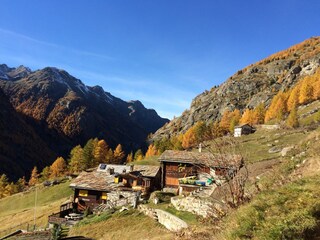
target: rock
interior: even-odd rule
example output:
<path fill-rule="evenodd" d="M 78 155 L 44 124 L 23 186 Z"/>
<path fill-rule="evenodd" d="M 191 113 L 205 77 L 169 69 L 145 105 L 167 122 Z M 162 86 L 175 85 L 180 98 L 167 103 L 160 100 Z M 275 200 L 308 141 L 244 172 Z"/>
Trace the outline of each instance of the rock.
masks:
<path fill-rule="evenodd" d="M 276 146 L 271 148 L 267 151 L 270 153 L 276 153 L 281 151 L 282 149 L 279 147 Z"/>
<path fill-rule="evenodd" d="M 286 156 L 289 151 L 295 147 L 291 146 L 290 147 L 286 147 L 281 150 L 281 156 L 284 156 L 282 157 Z"/>

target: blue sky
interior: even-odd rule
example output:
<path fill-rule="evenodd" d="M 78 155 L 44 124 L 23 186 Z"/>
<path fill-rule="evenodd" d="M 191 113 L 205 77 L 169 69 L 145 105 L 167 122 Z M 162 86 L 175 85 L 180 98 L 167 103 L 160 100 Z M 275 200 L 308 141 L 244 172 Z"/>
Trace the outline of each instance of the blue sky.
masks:
<path fill-rule="evenodd" d="M 245 1 L 233 0 L 115 0 L 67 0 L 44 1 L 40 0 L 2 0 L 0 19 L 0 63 L 5 63 L 11 67 L 23 65 L 35 70 L 48 66 L 53 66 L 64 69 L 90 86 L 99 85 L 112 94 L 125 100 L 141 100 L 146 107 L 155 109 L 161 116 L 169 118 L 180 115 L 185 109 L 189 108 L 192 99 L 204 91 L 223 82 L 238 70 L 265 57 L 311 37 L 319 35 L 320 17 L 320 1 L 316 0 L 303 1 L 291 0 L 249 0 Z"/>

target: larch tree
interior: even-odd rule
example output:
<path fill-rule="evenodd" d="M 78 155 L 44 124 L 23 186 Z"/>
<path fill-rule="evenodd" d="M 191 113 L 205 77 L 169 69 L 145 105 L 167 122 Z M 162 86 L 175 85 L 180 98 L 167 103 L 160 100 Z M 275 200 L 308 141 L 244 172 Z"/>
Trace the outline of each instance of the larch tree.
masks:
<path fill-rule="evenodd" d="M 264 103 L 261 103 L 259 104 L 254 108 L 253 113 L 253 124 L 262 124 L 264 123 L 265 115 L 266 112 Z"/>
<path fill-rule="evenodd" d="M 223 114 L 221 119 L 220 122 L 220 126 L 222 130 L 224 133 L 228 133 L 230 129 L 230 125 L 232 116 L 232 112 L 231 112 L 228 110 L 226 110 Z"/>
<path fill-rule="evenodd" d="M 29 186 L 32 186 L 36 185 L 39 181 L 39 176 L 37 167 L 35 166 L 32 171 L 31 174 L 31 176 L 29 182 L 28 181 Z"/>
<path fill-rule="evenodd" d="M 253 111 L 247 108 L 244 112 L 240 120 L 240 123 L 243 124 L 248 124 L 252 125 L 253 124 L 254 116 L 254 115 Z"/>
<path fill-rule="evenodd" d="M 141 149 L 139 149 L 135 152 L 134 157 L 134 161 L 139 161 L 143 159 L 144 157 L 144 155 Z"/>
<path fill-rule="evenodd" d="M 158 155 L 158 151 L 154 145 L 152 144 L 150 144 L 147 151 L 145 155 L 145 157 L 157 156 Z"/>
<path fill-rule="evenodd" d="M 114 157 L 114 153 L 112 149 L 110 147 L 105 157 L 105 163 L 110 163 L 108 164 L 113 163 L 115 162 Z"/>
<path fill-rule="evenodd" d="M 297 86 L 293 88 L 290 93 L 289 96 L 287 103 L 287 107 L 288 111 L 292 111 L 292 109 L 296 108 L 298 106 L 299 102 L 299 94 L 300 96 L 299 86 Z"/>
<path fill-rule="evenodd" d="M 188 149 L 196 145 L 196 135 L 193 127 L 189 128 L 183 136 L 182 142 L 182 146 L 184 149 Z"/>
<path fill-rule="evenodd" d="M 70 153 L 69 162 L 69 171 L 73 173 L 78 173 L 81 171 L 86 169 L 88 165 L 87 164 L 85 160 L 83 152 L 83 148 L 79 145 L 78 145 L 72 149 Z"/>
<path fill-rule="evenodd" d="M 47 167 L 43 168 L 42 172 L 40 174 L 41 178 L 40 176 L 41 181 L 45 181 L 49 179 L 50 179 L 51 174 L 51 170 L 49 166 L 45 166 Z"/>
<path fill-rule="evenodd" d="M 235 109 L 232 113 L 232 115 L 230 123 L 229 131 L 232 132 L 234 131 L 235 125 L 236 127 L 239 123 L 241 118 L 241 114 L 239 109 Z"/>
<path fill-rule="evenodd" d="M 313 96 L 313 87 L 310 83 L 310 82 L 309 78 L 305 78 L 302 83 L 301 85 L 299 97 L 299 102 L 300 104 L 304 104 L 308 103 L 312 100 Z"/>
<path fill-rule="evenodd" d="M 126 162 L 129 163 L 133 162 L 134 158 L 133 160 L 133 152 L 129 152 L 131 153 L 127 155 Z"/>
<path fill-rule="evenodd" d="M 50 167 L 51 173 L 51 178 L 53 178 L 63 176 L 64 172 L 65 174 L 66 168 L 66 164 L 65 160 L 61 157 L 58 157 L 53 163 Z"/>
<path fill-rule="evenodd" d="M 115 163 L 119 164 L 123 162 L 125 156 L 125 152 L 122 149 L 122 145 L 120 144 L 119 143 L 114 151 L 113 156 L 114 154 Z"/>
<path fill-rule="evenodd" d="M 8 196 L 7 188 L 6 188 L 9 183 L 8 180 L 7 176 L 4 174 L 3 173 L 0 177 L 0 198 L 2 198 Z"/>
<path fill-rule="evenodd" d="M 99 140 L 94 150 L 94 158 L 95 158 L 97 163 L 104 163 L 106 158 L 107 152 L 108 154 L 109 147 L 105 140 Z"/>
<path fill-rule="evenodd" d="M 293 108 L 290 113 L 287 119 L 286 124 L 287 126 L 291 128 L 295 128 L 299 127 L 299 123 L 298 116 L 296 108 Z"/>

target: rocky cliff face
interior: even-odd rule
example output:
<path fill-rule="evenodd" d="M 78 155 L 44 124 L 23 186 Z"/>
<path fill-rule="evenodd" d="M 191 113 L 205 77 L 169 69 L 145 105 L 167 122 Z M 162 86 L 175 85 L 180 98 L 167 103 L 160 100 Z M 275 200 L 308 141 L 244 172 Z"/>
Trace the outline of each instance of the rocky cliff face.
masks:
<path fill-rule="evenodd" d="M 113 148 L 120 142 L 126 150 L 133 150 L 143 146 L 149 133 L 154 132 L 160 127 L 164 125 L 169 120 L 161 118 L 154 110 L 147 109 L 138 101 L 126 102 L 113 96 L 98 86 L 93 87 L 89 87 L 63 70 L 50 67 L 33 72 L 28 68 L 21 66 L 17 68 L 11 68 L 3 64 L 0 67 L 0 87 L 10 102 L 13 108 L 7 104 L 0 109 L 4 111 L 10 107 L 15 110 L 22 116 L 27 117 L 32 124 L 31 125 L 44 142 L 51 146 L 50 151 L 61 154 L 66 154 L 69 149 L 78 144 L 83 144 L 90 138 L 96 137 L 105 139 Z M 38 153 L 44 159 L 51 159 L 47 163 L 54 160 L 51 156 Z M 10 121 L 4 113 L 2 118 L 6 121 Z M 19 161 L 26 161 L 23 156 Z M 23 128 L 19 122 L 16 125 Z M 58 145 L 66 147 L 63 149 Z"/>
<path fill-rule="evenodd" d="M 191 104 L 190 109 L 185 111 L 181 116 L 173 120 L 168 124 L 161 128 L 153 135 L 153 139 L 157 139 L 163 137 L 173 135 L 184 132 L 198 121 L 210 122 L 220 118 L 223 113 L 226 109 L 233 110 L 236 108 L 241 110 L 254 107 L 262 102 L 268 105 L 273 97 L 278 91 L 290 88 L 300 79 L 307 75 L 313 74 L 320 64 L 320 37 L 315 37 L 305 41 L 288 49 L 275 54 L 257 63 L 251 65 L 239 71 L 228 79 L 224 83 L 217 87 L 213 87 L 210 91 L 206 91 L 194 98 Z"/>

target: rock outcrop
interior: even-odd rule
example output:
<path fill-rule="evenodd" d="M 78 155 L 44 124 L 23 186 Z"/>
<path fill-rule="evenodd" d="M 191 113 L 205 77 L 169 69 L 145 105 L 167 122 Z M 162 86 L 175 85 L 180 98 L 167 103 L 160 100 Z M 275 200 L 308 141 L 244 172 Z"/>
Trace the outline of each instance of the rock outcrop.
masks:
<path fill-rule="evenodd" d="M 180 117 L 176 118 L 157 131 L 152 138 L 157 139 L 183 133 L 194 124 L 199 121 L 209 122 L 214 121 L 220 118 L 225 110 L 233 110 L 236 108 L 240 110 L 247 108 L 253 108 L 262 102 L 269 105 L 272 98 L 278 91 L 287 89 L 295 85 L 297 81 L 305 76 L 313 74 L 320 65 L 320 37 L 314 37 L 303 42 L 288 49 L 275 54 L 267 58 L 240 70 L 219 86 L 215 86 L 208 91 L 206 91 L 194 98 L 191 104 L 190 109 L 185 111 Z"/>

